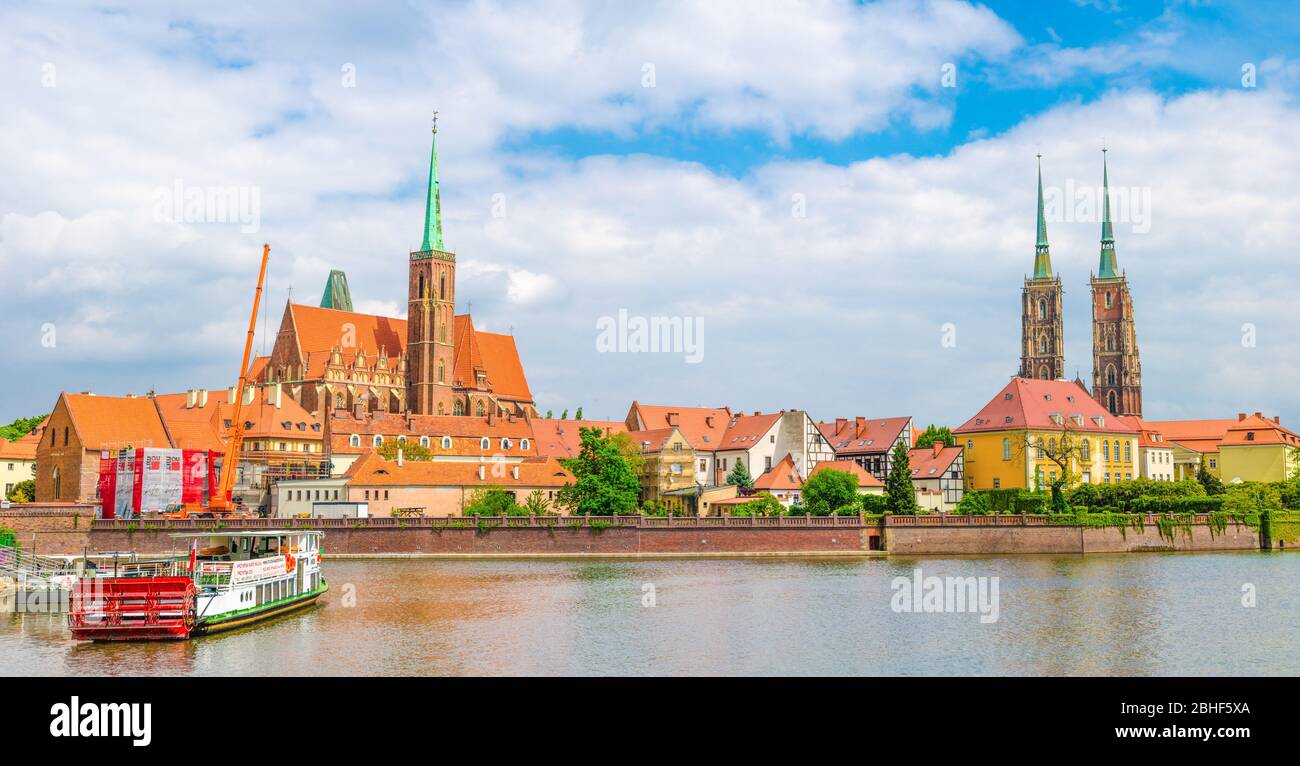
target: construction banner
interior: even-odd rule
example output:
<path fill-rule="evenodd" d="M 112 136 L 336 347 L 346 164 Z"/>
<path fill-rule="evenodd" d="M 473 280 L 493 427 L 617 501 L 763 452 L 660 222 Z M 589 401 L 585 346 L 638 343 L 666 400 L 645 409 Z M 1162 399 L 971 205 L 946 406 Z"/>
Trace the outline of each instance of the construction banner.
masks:
<path fill-rule="evenodd" d="M 216 452 L 162 448 L 123 449 L 115 455 L 106 452 L 101 454 L 99 485 L 101 505 L 100 517 L 107 519 L 131 519 L 143 512 L 163 512 L 175 510 L 186 503 L 203 504 L 212 495 L 214 476 L 213 459 L 221 454 Z"/>
<path fill-rule="evenodd" d="M 116 455 L 104 450 L 101 454 L 100 472 L 98 480 L 98 495 L 101 505 L 100 518 L 109 519 L 115 518 L 116 505 L 117 459 Z"/>

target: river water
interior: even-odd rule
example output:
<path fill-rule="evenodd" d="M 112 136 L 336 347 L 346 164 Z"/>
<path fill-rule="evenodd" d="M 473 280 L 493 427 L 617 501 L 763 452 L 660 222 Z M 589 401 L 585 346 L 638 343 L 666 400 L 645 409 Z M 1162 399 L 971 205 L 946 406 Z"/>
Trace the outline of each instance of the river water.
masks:
<path fill-rule="evenodd" d="M 307 612 L 231 633 L 177 643 L 91 644 L 71 641 L 61 615 L 0 615 L 0 675 L 188 675 L 215 676 L 337 675 L 842 674 L 933 675 L 1300 675 L 1300 554 L 1232 553 L 954 558 L 631 560 L 420 560 L 326 561 L 331 591 L 321 605 Z M 917 566 L 925 577 L 997 577 L 997 612 L 937 612 L 898 611 L 904 588 L 894 578 L 913 578 Z"/>

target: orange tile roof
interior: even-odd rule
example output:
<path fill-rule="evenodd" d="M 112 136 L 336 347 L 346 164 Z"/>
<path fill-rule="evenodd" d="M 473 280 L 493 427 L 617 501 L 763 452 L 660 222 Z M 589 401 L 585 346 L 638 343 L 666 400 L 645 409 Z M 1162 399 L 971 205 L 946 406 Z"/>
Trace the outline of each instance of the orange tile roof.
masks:
<path fill-rule="evenodd" d="M 926 448 L 917 448 L 909 451 L 909 465 L 911 469 L 911 475 L 913 479 L 927 479 L 938 478 L 946 472 L 963 452 L 963 448 L 959 446 L 947 447 L 941 447 L 937 451 L 933 446 Z M 936 446 L 943 444 L 937 441 Z"/>
<path fill-rule="evenodd" d="M 818 463 L 810 473 L 810 477 L 824 470 L 836 470 L 850 473 L 858 478 L 858 487 L 883 487 L 884 483 L 865 470 L 857 462 L 850 460 L 841 461 L 825 461 Z"/>
<path fill-rule="evenodd" d="M 1135 429 L 1107 411 L 1076 383 L 1062 380 L 1044 380 L 1015 377 L 973 417 L 953 432 L 962 433 L 1027 429 L 1115 433 L 1137 433 Z M 1060 416 L 1062 423 L 1055 422 L 1052 415 Z"/>
<path fill-rule="evenodd" d="M 680 407 L 645 405 L 633 401 L 627 422 L 631 430 L 652 430 L 668 427 L 677 427 L 694 450 L 710 452 L 723 449 L 723 437 L 732 418 L 731 410 L 726 407 L 718 408 Z"/>
<path fill-rule="evenodd" d="M 266 366 L 270 359 L 269 355 L 265 356 L 255 356 L 250 362 L 249 367 L 249 371 L 247 376 L 250 381 L 258 381 L 265 370 Z"/>
<path fill-rule="evenodd" d="M 417 442 L 422 435 L 430 438 L 429 450 L 435 455 L 480 457 L 501 454 L 508 457 L 535 457 L 540 454 L 532 425 L 524 418 L 518 417 L 511 421 L 508 417 L 415 415 L 384 413 L 371 413 L 359 419 L 347 414 L 335 415 L 330 422 L 332 451 L 342 454 L 360 454 L 372 446 L 373 436 L 382 435 L 387 441 L 404 435 L 408 441 Z M 361 447 L 351 447 L 350 437 L 355 434 L 361 436 Z M 453 441 L 450 449 L 443 448 L 441 442 L 443 436 L 451 437 Z M 501 448 L 501 438 L 510 439 L 510 449 Z M 485 451 L 481 446 L 482 437 L 489 437 L 489 447 Z"/>
<path fill-rule="evenodd" d="M 569 458 L 577 455 L 580 448 L 580 428 L 599 428 L 607 434 L 628 432 L 626 424 L 617 421 L 544 419 L 533 419 L 531 422 L 538 453 L 546 457 Z"/>
<path fill-rule="evenodd" d="M 522 366 L 513 336 L 476 330 L 475 334 L 492 393 L 501 397 L 526 401 L 532 401 L 532 396 Z"/>
<path fill-rule="evenodd" d="M 347 346 L 345 352 L 364 351 L 369 359 L 374 360 L 381 350 L 390 361 L 390 367 L 394 368 L 404 351 L 407 332 L 406 320 L 299 304 L 288 304 L 297 333 L 299 350 L 306 362 L 307 370 L 304 378 L 308 380 L 322 379 L 332 348 L 346 340 L 355 341 L 355 347 Z M 350 357 L 344 361 L 352 362 Z"/>
<path fill-rule="evenodd" d="M 1290 447 L 1300 447 L 1300 440 L 1295 433 L 1280 424 L 1280 419 L 1269 419 L 1257 412 L 1252 415 L 1240 415 L 1238 421 L 1228 428 L 1220 446 L 1243 446 L 1284 444 Z"/>
<path fill-rule="evenodd" d="M 803 481 L 794 466 L 792 456 L 788 453 L 769 470 L 763 474 L 754 481 L 754 489 L 766 491 L 800 489 L 803 485 Z"/>
<path fill-rule="evenodd" d="M 1139 432 L 1138 443 L 1140 447 L 1151 448 L 1163 448 L 1172 449 L 1175 445 L 1152 423 L 1137 416 L 1117 416 L 1125 423 Z"/>
<path fill-rule="evenodd" d="M 784 412 L 770 413 L 756 412 L 750 416 L 738 412 L 729 420 L 721 441 L 716 450 L 747 450 L 756 445 L 759 441 L 783 416 Z"/>
<path fill-rule="evenodd" d="M 35 460 L 38 441 L 24 438 L 10 442 L 0 437 L 0 459 L 31 461 Z"/>
<path fill-rule="evenodd" d="M 1166 442 L 1173 443 L 1193 451 L 1206 454 L 1216 453 L 1228 429 L 1238 421 L 1234 419 L 1212 419 L 1208 420 L 1151 421 L 1145 421 L 1146 425 L 1163 434 Z"/>
<path fill-rule="evenodd" d="M 513 463 L 489 463 L 446 461 L 420 461 L 406 460 L 400 468 L 395 461 L 385 460 L 374 452 L 368 450 L 344 473 L 349 485 L 364 486 L 455 486 L 478 487 L 498 486 L 503 487 L 561 487 L 574 481 L 574 477 L 553 458 L 542 458 Z M 483 467 L 483 478 L 479 478 L 479 467 Z M 513 477 L 517 467 L 518 478 Z"/>
<path fill-rule="evenodd" d="M 96 450 L 121 447 L 129 444 L 136 447 L 158 447 L 167 448 L 172 446 L 153 399 L 146 397 L 119 397 L 64 393 L 62 397 L 66 405 L 74 427 L 84 448 Z"/>
<path fill-rule="evenodd" d="M 208 390 L 207 400 L 204 406 L 187 407 L 189 393 L 160 394 L 155 398 L 177 448 L 224 450 L 227 427 L 225 421 L 233 417 L 234 407 L 229 401 L 229 389 Z M 242 406 L 240 417 L 246 424 L 245 439 L 266 438 L 289 438 L 308 441 L 322 441 L 323 429 L 319 418 L 307 411 L 284 391 L 280 392 L 280 407 L 268 403 L 271 386 L 257 386 L 253 403 Z"/>
<path fill-rule="evenodd" d="M 852 419 L 839 418 L 834 421 L 820 422 L 816 425 L 838 455 L 873 454 L 888 451 L 912 419 L 908 417 L 875 418 L 857 417 Z"/>

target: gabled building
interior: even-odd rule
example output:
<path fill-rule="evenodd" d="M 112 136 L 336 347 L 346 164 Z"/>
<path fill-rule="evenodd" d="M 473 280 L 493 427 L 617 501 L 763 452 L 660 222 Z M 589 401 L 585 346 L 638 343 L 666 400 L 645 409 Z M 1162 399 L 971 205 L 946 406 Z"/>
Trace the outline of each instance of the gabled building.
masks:
<path fill-rule="evenodd" d="M 369 450 L 350 466 L 345 475 L 348 501 L 367 503 L 370 517 L 390 517 L 395 509 L 409 510 L 416 509 L 425 516 L 461 516 L 467 503 L 473 499 L 475 493 L 490 488 L 500 488 L 513 495 L 521 505 L 533 491 L 540 491 L 553 512 L 565 513 L 564 509 L 555 503 L 560 489 L 575 478 L 553 458 L 533 458 L 517 462 L 490 464 L 483 462 L 387 460 Z"/>
<path fill-rule="evenodd" d="M 1172 446 L 1176 479 L 1195 478 L 1202 461 L 1210 473 L 1227 483 L 1246 481 L 1280 481 L 1291 477 L 1300 463 L 1300 437 L 1280 423 L 1280 416 L 1270 418 L 1257 411 L 1252 414 L 1239 413 L 1236 419 L 1165 421 L 1149 422 L 1150 426 L 1160 431 Z"/>
<path fill-rule="evenodd" d="M 1100 484 L 1133 479 L 1138 473 L 1138 431 L 1110 413 L 1074 382 L 1059 380 L 1040 380 L 1015 377 L 974 416 L 953 431 L 964 451 L 965 489 L 1039 488 L 1053 482 L 1066 471 L 1078 482 Z M 1064 467 L 1051 458 L 1052 454 L 1063 458 Z"/>
<path fill-rule="evenodd" d="M 1175 445 L 1167 441 L 1164 434 L 1151 423 L 1138 416 L 1119 416 L 1122 421 L 1136 429 L 1139 434 L 1138 444 L 1139 458 L 1138 465 L 1141 478 L 1160 481 L 1173 481 L 1175 477 Z"/>
<path fill-rule="evenodd" d="M 960 446 L 949 447 L 939 440 L 930 447 L 909 450 L 909 463 L 913 485 L 918 493 L 918 502 L 924 507 L 933 510 L 952 511 L 962 498 L 965 486 L 964 449 Z"/>
<path fill-rule="evenodd" d="M 1232 419 L 1210 419 L 1206 420 L 1142 421 L 1149 427 L 1159 432 L 1173 450 L 1174 480 L 1195 479 L 1200 467 L 1203 463 L 1211 475 L 1219 477 L 1219 447 L 1227 431 L 1236 421 Z"/>
<path fill-rule="evenodd" d="M 680 495 L 670 494 L 696 487 L 695 469 L 696 453 L 677 427 L 653 430 L 629 432 L 628 436 L 639 449 L 644 460 L 639 477 L 642 489 L 641 498 L 643 502 L 650 501 L 676 507 L 681 512 L 687 507 Z"/>
<path fill-rule="evenodd" d="M 61 393 L 47 421 L 36 452 L 36 502 L 58 502 L 84 503 L 97 501 L 101 454 L 127 448 L 169 448 L 173 445 L 154 400 L 150 397 L 124 396 L 98 396 L 92 393 L 69 394 Z"/>
<path fill-rule="evenodd" d="M 433 462 L 514 463 L 540 456 L 533 434 L 532 427 L 526 418 L 517 415 L 495 416 L 431 416 L 389 413 L 373 413 L 361 415 L 339 414 L 329 420 L 329 441 L 331 448 L 332 474 L 344 474 L 360 456 L 389 442 L 417 445 L 429 451 Z"/>
<path fill-rule="evenodd" d="M 887 479 L 892 469 L 892 452 L 896 445 L 901 444 L 910 449 L 913 443 L 913 426 L 911 417 L 870 418 L 856 417 L 818 423 L 818 428 L 833 450 L 836 460 L 852 460 L 883 482 Z"/>
<path fill-rule="evenodd" d="M 754 481 L 753 491 L 758 492 L 769 492 L 784 505 L 788 506 L 801 501 L 804 480 L 797 468 L 791 455 L 786 454 L 773 466 Z"/>
<path fill-rule="evenodd" d="M 0 500 L 6 498 L 16 485 L 24 481 L 36 479 L 36 454 L 42 430 L 39 426 L 33 431 L 14 441 L 0 438 Z"/>
<path fill-rule="evenodd" d="M 620 421 L 580 420 L 534 418 L 530 420 L 539 456 L 543 457 L 570 458 L 577 456 L 580 450 L 582 429 L 597 428 L 606 436 L 628 432 L 626 424 Z"/>

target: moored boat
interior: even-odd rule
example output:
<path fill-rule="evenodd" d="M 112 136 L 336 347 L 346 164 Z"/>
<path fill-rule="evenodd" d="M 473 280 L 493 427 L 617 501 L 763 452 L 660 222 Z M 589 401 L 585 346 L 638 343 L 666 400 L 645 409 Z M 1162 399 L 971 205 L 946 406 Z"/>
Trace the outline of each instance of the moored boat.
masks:
<path fill-rule="evenodd" d="M 73 589 L 68 620 L 73 637 L 80 640 L 157 640 L 182 639 L 234 629 L 310 607 L 329 589 L 321 569 L 320 544 L 323 533 L 315 530 L 260 530 L 254 531 L 205 532 L 173 535 L 188 542 L 189 554 L 133 567 L 129 572 L 111 571 L 80 578 Z"/>

